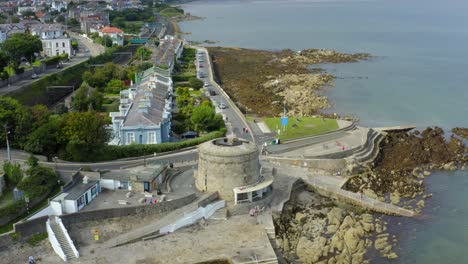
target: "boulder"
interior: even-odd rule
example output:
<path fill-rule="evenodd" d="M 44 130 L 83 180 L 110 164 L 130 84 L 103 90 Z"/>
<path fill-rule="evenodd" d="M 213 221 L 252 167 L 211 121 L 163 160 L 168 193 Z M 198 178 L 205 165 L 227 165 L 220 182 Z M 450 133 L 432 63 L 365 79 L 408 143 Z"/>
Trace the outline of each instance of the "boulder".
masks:
<path fill-rule="evenodd" d="M 295 217 L 296 221 L 300 222 L 304 220 L 305 220 L 306 216 L 304 213 L 299 212 L 297 213 L 296 213 Z"/>
<path fill-rule="evenodd" d="M 323 237 L 318 237 L 312 241 L 311 241 L 305 237 L 301 237 L 298 242 L 296 249 L 296 254 L 299 258 L 302 264 L 303 263 L 313 263 L 317 262 L 322 255 L 322 252 L 327 241 L 327 239 Z"/>
<path fill-rule="evenodd" d="M 423 208 L 425 205 L 425 201 L 423 200 L 419 200 L 421 201 L 417 202 L 417 204 L 416 204 L 419 208 Z"/>
<path fill-rule="evenodd" d="M 339 226 L 340 225 L 342 220 L 343 220 L 343 210 L 337 207 L 333 207 L 327 214 L 328 223 L 331 224 Z"/>
<path fill-rule="evenodd" d="M 399 204 L 401 199 L 400 195 L 401 194 L 397 191 L 394 192 L 390 194 L 390 199 L 392 204 Z"/>
<path fill-rule="evenodd" d="M 361 215 L 362 221 L 363 222 L 368 223 L 372 223 L 373 221 L 373 216 L 370 214 L 363 214 Z"/>
<path fill-rule="evenodd" d="M 383 255 L 387 258 L 390 259 L 394 259 L 398 258 L 398 255 L 394 252 L 392 252 L 388 254 Z"/>
<path fill-rule="evenodd" d="M 378 199 L 378 196 L 377 195 L 373 190 L 369 189 L 365 189 L 364 188 L 363 193 L 370 198 L 374 199 Z"/>
<path fill-rule="evenodd" d="M 431 174 L 431 172 L 427 170 L 424 170 L 423 175 L 426 176 L 430 176 Z"/>
<path fill-rule="evenodd" d="M 354 226 L 355 222 L 353 218 L 349 215 L 347 215 L 344 219 L 339 229 L 341 230 L 345 230 L 353 226 Z"/>
<path fill-rule="evenodd" d="M 423 171 L 420 167 L 417 167 L 413 169 L 412 174 L 414 176 L 418 178 L 424 178 Z"/>
<path fill-rule="evenodd" d="M 364 234 L 363 230 L 359 228 L 350 228 L 345 232 L 344 237 L 344 241 L 350 253 L 354 253 L 359 251 L 360 247 L 361 238 Z"/>

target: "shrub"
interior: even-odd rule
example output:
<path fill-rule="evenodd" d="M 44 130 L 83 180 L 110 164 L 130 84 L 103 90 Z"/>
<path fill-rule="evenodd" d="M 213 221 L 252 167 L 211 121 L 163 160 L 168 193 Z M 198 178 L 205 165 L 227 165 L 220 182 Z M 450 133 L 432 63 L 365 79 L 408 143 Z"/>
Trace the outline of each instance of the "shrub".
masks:
<path fill-rule="evenodd" d="M 190 77 L 192 78 L 189 78 L 189 83 L 191 87 L 197 90 L 198 90 L 203 87 L 204 82 L 194 77 Z"/>
<path fill-rule="evenodd" d="M 172 78 L 173 82 L 185 82 L 189 81 L 190 78 L 195 78 L 195 76 L 193 75 L 185 76 L 187 75 L 176 75 L 172 76 Z"/>
<path fill-rule="evenodd" d="M 61 60 L 61 56 L 55 56 L 53 57 L 47 58 L 42 60 L 43 63 L 48 66 L 54 65 L 58 64 Z"/>
<path fill-rule="evenodd" d="M 30 239 L 29 238 L 27 242 L 32 246 L 35 246 L 39 244 L 39 242 L 49 237 L 47 232 L 42 232 L 44 233 L 39 233 L 32 235 Z"/>
<path fill-rule="evenodd" d="M 106 146 L 101 149 L 101 153 L 98 153 L 95 160 L 111 160 L 125 158 L 142 156 L 146 155 L 150 155 L 154 153 L 159 153 L 172 151 L 194 146 L 210 140 L 224 136 L 226 132 L 226 129 L 221 129 L 221 130 L 212 132 L 205 135 L 201 137 L 185 141 L 179 142 L 172 142 L 157 144 L 149 144 L 147 145 L 137 144 L 122 146 Z"/>

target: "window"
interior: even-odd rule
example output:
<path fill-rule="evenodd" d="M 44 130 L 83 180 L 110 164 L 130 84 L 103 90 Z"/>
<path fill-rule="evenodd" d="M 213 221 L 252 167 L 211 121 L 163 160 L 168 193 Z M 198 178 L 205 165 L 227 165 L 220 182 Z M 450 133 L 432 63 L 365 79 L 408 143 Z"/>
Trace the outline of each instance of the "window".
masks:
<path fill-rule="evenodd" d="M 96 186 L 95 186 L 91 188 L 91 195 L 94 197 L 95 196 L 97 191 Z"/>
<path fill-rule="evenodd" d="M 62 47 L 65 47 L 65 42 L 62 42 Z"/>
<path fill-rule="evenodd" d="M 85 201 L 85 200 L 84 196 L 82 196 L 77 200 L 77 204 L 78 208 L 82 205 L 84 205 Z"/>
<path fill-rule="evenodd" d="M 56 46 L 57 49 L 59 47 L 59 43 L 57 41 Z"/>
<path fill-rule="evenodd" d="M 148 144 L 156 144 L 156 133 L 154 132 L 148 132 L 148 141 L 147 139 Z"/>
<path fill-rule="evenodd" d="M 128 134 L 127 132 L 127 143 L 130 144 L 134 142 L 135 142 L 135 136 L 133 132 L 129 132 Z"/>

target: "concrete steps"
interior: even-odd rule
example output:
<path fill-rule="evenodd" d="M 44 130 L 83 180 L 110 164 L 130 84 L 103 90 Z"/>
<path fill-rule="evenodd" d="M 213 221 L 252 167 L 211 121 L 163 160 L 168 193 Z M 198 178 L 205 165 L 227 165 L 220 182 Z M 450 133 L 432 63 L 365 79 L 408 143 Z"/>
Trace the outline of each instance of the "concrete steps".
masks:
<path fill-rule="evenodd" d="M 50 226 L 54 233 L 62 249 L 66 256 L 67 261 L 76 258 L 76 257 L 71 246 L 66 238 L 64 233 L 59 224 L 55 222 L 51 222 Z"/>

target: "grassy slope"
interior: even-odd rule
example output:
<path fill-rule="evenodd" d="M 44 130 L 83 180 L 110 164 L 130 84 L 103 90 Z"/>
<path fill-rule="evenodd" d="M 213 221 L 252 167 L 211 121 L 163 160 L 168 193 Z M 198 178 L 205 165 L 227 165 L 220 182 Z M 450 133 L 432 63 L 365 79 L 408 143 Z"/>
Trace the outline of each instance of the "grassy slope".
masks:
<path fill-rule="evenodd" d="M 282 132 L 279 137 L 281 140 L 285 140 L 315 135 L 338 129 L 338 124 L 336 120 L 332 119 L 326 119 L 311 117 L 289 117 L 289 120 L 286 132 Z M 273 118 L 264 118 L 265 122 L 272 131 L 282 128 L 281 123 L 281 117 L 275 117 Z"/>

